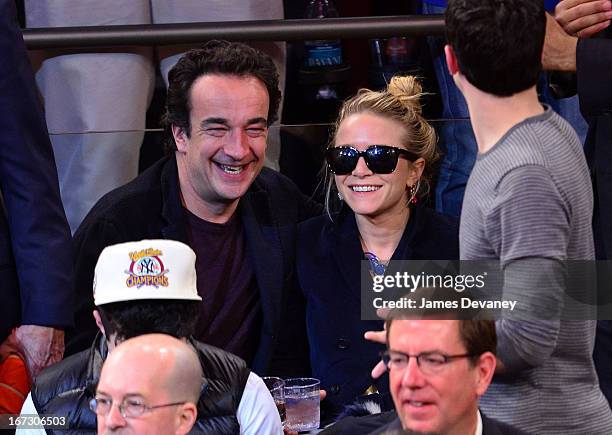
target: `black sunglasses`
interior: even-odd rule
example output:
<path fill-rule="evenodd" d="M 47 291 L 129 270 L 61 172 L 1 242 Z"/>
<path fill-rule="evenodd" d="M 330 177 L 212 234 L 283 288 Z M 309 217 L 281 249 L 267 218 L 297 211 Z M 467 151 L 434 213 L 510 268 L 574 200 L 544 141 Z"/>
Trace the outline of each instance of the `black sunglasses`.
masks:
<path fill-rule="evenodd" d="M 341 146 L 328 148 L 325 153 L 325 157 L 330 170 L 336 175 L 347 175 L 351 173 L 357 165 L 359 158 L 363 157 L 367 166 L 373 173 L 380 174 L 389 174 L 395 171 L 399 157 L 403 157 L 412 162 L 418 159 L 418 156 L 404 149 L 385 145 L 371 145 L 364 151 L 360 151 L 351 146 Z"/>

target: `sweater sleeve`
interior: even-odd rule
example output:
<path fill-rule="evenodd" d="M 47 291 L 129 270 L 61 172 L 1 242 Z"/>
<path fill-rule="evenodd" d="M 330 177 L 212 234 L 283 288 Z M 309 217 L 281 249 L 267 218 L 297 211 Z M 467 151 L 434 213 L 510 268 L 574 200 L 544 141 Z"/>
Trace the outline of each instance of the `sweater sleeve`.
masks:
<path fill-rule="evenodd" d="M 526 258 L 511 262 L 504 269 L 504 279 L 503 296 L 505 300 L 517 301 L 516 308 L 510 312 L 504 312 L 504 316 L 495 323 L 498 341 L 497 356 L 504 364 L 505 372 L 511 373 L 544 364 L 555 349 L 561 324 L 560 317 L 563 306 L 565 267 L 561 261 L 545 258 Z"/>
<path fill-rule="evenodd" d="M 492 237 L 499 255 L 504 280 L 502 290 L 504 299 L 517 301 L 516 308 L 510 312 L 504 312 L 504 317 L 497 321 L 498 347 L 498 358 L 503 362 L 507 372 L 514 372 L 543 364 L 555 349 L 560 327 L 560 319 L 564 301 L 566 269 L 565 263 L 569 238 L 570 210 L 546 168 L 538 165 L 527 165 L 509 172 L 501 181 L 488 219 L 487 231 Z"/>

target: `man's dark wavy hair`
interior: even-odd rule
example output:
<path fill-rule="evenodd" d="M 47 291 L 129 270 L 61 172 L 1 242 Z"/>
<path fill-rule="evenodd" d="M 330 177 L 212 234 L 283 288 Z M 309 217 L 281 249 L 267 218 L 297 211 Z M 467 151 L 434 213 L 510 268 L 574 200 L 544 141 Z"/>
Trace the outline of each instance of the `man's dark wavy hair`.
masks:
<path fill-rule="evenodd" d="M 113 333 L 117 333 L 117 341 L 122 341 L 145 334 L 156 333 L 167 334 L 179 339 L 188 337 L 194 334 L 200 308 L 201 301 L 167 300 L 138 300 L 134 301 L 117 302 L 106 304 L 96 307 L 101 315 L 106 337 L 110 337 Z"/>
<path fill-rule="evenodd" d="M 199 77 L 208 74 L 224 74 L 242 77 L 254 77 L 260 80 L 266 87 L 269 97 L 269 107 L 267 119 L 268 127 L 276 120 L 281 98 L 278 72 L 270 56 L 243 43 L 214 40 L 207 42 L 202 48 L 189 50 L 170 71 L 168 76 L 169 82 L 165 111 L 162 117 L 162 126 L 166 129 L 168 153 L 177 149 L 172 136 L 171 125 L 182 128 L 189 138 L 191 133 L 190 118 L 190 91 L 193 84 Z"/>
<path fill-rule="evenodd" d="M 500 96 L 509 96 L 527 89 L 536 84 L 542 68 L 541 60 L 546 26 L 545 10 L 542 0 L 449 0 L 445 15 L 447 40 L 455 53 L 460 71 L 472 85 L 484 92 Z"/>

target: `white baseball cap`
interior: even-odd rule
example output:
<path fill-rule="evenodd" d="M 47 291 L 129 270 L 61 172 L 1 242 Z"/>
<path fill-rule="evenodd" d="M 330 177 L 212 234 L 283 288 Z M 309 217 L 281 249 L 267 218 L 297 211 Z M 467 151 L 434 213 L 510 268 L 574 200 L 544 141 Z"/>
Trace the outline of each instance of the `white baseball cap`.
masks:
<path fill-rule="evenodd" d="M 106 247 L 100 255 L 96 265 L 93 284 L 94 300 L 96 306 L 116 302 L 157 299 L 202 301 L 197 291 L 195 264 L 195 253 L 190 247 L 181 242 L 170 240 L 142 240 L 142 241 L 122 243 Z"/>

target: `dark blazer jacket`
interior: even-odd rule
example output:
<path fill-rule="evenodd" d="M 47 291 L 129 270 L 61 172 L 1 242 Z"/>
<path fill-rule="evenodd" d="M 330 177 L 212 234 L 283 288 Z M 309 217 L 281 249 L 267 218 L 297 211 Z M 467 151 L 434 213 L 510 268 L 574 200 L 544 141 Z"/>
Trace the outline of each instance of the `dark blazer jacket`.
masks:
<path fill-rule="evenodd" d="M 362 337 L 367 330 L 383 330 L 383 321 L 361 321 L 361 310 L 360 269 L 363 256 L 354 214 L 347 207 L 335 217 L 333 223 L 327 215 L 318 216 L 300 225 L 298 239 L 297 269 L 300 286 L 307 300 L 307 323 L 313 375 L 321 380 L 321 385 L 327 392 L 325 403 L 331 413 L 339 412 L 342 406 L 350 404 L 373 383 L 381 393 L 388 393 L 388 377 L 384 376 L 374 382 L 370 375 L 371 370 L 380 359 L 379 354 L 385 348 L 381 345 L 367 341 Z M 444 259 L 455 260 L 459 258 L 457 221 L 418 205 L 413 211 L 392 260 L 433 260 Z"/>
<path fill-rule="evenodd" d="M 319 435 L 344 435 L 367 434 L 380 428 L 385 427 L 392 422 L 398 419 L 396 411 L 392 410 L 375 414 L 355 416 L 349 416 L 341 418 L 334 423 L 326 427 Z"/>
<path fill-rule="evenodd" d="M 258 349 L 250 368 L 260 375 L 303 375 L 308 372 L 307 343 L 304 323 L 304 301 L 298 289 L 295 274 L 295 242 L 298 222 L 320 213 L 320 207 L 306 200 L 291 180 L 265 167 L 240 201 L 238 209 L 243 223 L 247 242 L 247 252 L 253 265 L 261 299 L 263 322 Z M 76 281 L 78 302 L 75 320 L 77 327 L 70 331 L 67 340 L 67 353 L 73 353 L 87 348 L 95 336 L 96 329 L 91 313 L 93 307 L 92 283 L 95 265 L 102 248 L 113 244 L 143 239 L 162 238 L 188 242 L 180 195 L 176 160 L 174 156 L 159 161 L 131 182 L 105 195 L 92 209 L 75 234 L 76 258 Z"/>
<path fill-rule="evenodd" d="M 530 435 L 529 434 L 504 423 L 491 419 L 481 413 L 482 423 L 482 434 L 485 435 Z M 373 435 L 382 435 L 389 434 L 398 435 L 402 434 L 402 426 L 399 417 L 387 425 L 386 425 L 368 434 Z M 365 433 L 369 433 L 367 432 L 353 431 L 354 434 Z"/>
<path fill-rule="evenodd" d="M 580 110 L 589 124 L 589 129 L 584 147 L 587 159 L 593 178 L 593 185 L 595 197 L 595 206 L 593 218 L 595 241 L 595 247 L 598 259 L 612 259 L 612 82 L 610 78 L 610 62 L 612 62 L 612 39 L 579 39 L 576 51 L 578 98 L 580 102 Z"/>
<path fill-rule="evenodd" d="M 21 324 L 29 324 L 64 327 L 72 324 L 72 264 L 71 237 L 60 198 L 56 167 L 31 68 L 17 22 L 14 0 L 0 0 L 0 302 L 0 343 L 7 336 L 12 327 Z"/>
<path fill-rule="evenodd" d="M 577 50 L 577 85 L 581 111 L 589 123 L 589 128 L 585 144 L 585 151 L 593 179 L 594 201 L 593 227 L 597 260 L 612 260 L 612 82 L 611 78 L 612 52 L 612 32 L 608 29 L 596 38 L 579 39 Z M 603 320 L 598 322 L 594 354 L 594 359 L 602 391 L 612 405 L 612 320 Z M 603 305 L 612 303 L 611 282 L 609 272 L 600 277 L 600 290 L 598 294 L 598 302 Z"/>
<path fill-rule="evenodd" d="M 612 79 L 610 81 L 612 60 L 612 39 L 608 30 L 608 38 L 579 39 L 577 50 L 577 88 L 581 111 L 590 126 L 585 143 L 585 152 L 592 174 L 595 198 L 594 221 L 594 231 L 597 259 L 612 259 Z"/>

